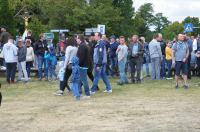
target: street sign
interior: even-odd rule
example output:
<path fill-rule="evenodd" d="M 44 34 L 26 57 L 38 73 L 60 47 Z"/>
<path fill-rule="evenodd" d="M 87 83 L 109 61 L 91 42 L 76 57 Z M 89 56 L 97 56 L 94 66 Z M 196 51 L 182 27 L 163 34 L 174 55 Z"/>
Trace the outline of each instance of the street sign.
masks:
<path fill-rule="evenodd" d="M 184 32 L 186 33 L 193 32 L 193 24 L 191 23 L 186 23 L 184 26 Z"/>
<path fill-rule="evenodd" d="M 52 33 L 44 33 L 46 39 L 52 39 L 50 40 L 54 39 L 54 34 Z"/>
<path fill-rule="evenodd" d="M 104 35 L 105 33 L 105 25 L 98 24 L 98 29 L 97 27 L 98 31 L 99 32 Z"/>
<path fill-rule="evenodd" d="M 61 33 L 65 32 L 69 32 L 69 30 L 67 29 L 53 29 L 49 31 L 52 32 L 61 32 Z"/>
<path fill-rule="evenodd" d="M 97 28 L 86 28 L 85 30 L 85 34 L 86 36 L 90 36 L 92 34 L 90 33 L 94 33 L 97 32 Z"/>

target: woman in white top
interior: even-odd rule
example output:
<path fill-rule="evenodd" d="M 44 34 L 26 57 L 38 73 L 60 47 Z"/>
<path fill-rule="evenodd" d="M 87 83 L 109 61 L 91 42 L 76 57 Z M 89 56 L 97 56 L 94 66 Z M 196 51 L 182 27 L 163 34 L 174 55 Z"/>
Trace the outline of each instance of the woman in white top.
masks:
<path fill-rule="evenodd" d="M 78 49 L 77 47 L 77 43 L 75 39 L 73 38 L 69 38 L 67 41 L 67 45 L 65 53 L 64 69 L 65 69 L 64 81 L 59 83 L 61 84 L 60 87 L 60 91 L 59 89 L 56 93 L 56 95 L 61 96 L 63 95 L 65 88 L 66 86 L 69 92 L 70 90 L 70 88 L 68 84 L 68 80 L 71 75 L 72 71 L 71 67 L 72 68 L 71 62 L 72 58 L 76 56 L 77 54 Z"/>
<path fill-rule="evenodd" d="M 26 68 L 28 75 L 29 78 L 30 76 L 31 68 L 33 65 L 34 58 L 35 54 L 34 56 L 34 51 L 32 47 L 31 46 L 31 41 L 32 40 L 28 39 L 26 41 L 27 52 L 26 57 Z"/>

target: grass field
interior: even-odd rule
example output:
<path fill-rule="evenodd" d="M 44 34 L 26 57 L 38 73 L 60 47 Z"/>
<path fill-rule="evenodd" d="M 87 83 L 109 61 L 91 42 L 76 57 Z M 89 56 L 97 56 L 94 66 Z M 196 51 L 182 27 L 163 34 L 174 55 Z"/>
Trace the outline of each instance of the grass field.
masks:
<path fill-rule="evenodd" d="M 104 86 L 101 81 L 100 87 L 101 91 L 94 95 L 88 100 L 75 101 L 72 95 L 66 94 L 62 97 L 53 96 L 54 91 L 58 88 L 58 82 L 40 82 L 33 80 L 27 84 L 6 85 L 5 79 L 1 78 L 2 85 L 3 103 L 0 109 L 0 132 L 103 132 L 101 131 L 110 132 L 144 132 L 148 131 L 153 132 L 161 132 L 165 131 L 178 132 L 191 132 L 200 131 L 200 87 L 196 86 L 200 79 L 195 77 L 190 83 L 190 89 L 186 90 L 182 88 L 176 90 L 174 87 L 174 81 L 169 81 L 165 80 L 161 81 L 153 81 L 145 79 L 142 84 L 131 84 L 121 87 L 116 85 L 117 79 L 112 79 L 111 84 L 113 88 L 113 93 L 109 95 L 109 94 L 102 93 Z"/>

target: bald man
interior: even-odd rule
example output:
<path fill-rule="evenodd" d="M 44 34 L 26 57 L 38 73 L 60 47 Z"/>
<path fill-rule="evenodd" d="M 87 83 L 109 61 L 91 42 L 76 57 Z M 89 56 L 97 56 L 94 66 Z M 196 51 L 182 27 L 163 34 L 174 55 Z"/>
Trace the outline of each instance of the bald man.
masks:
<path fill-rule="evenodd" d="M 189 48 L 186 42 L 184 42 L 185 37 L 184 36 L 183 34 L 179 34 L 178 37 L 178 41 L 173 45 L 172 50 L 172 57 L 173 65 L 175 65 L 175 73 L 176 85 L 176 89 L 180 88 L 179 87 L 179 83 L 181 74 L 182 72 L 182 76 L 184 80 L 184 88 L 187 89 L 188 89 L 187 78 L 188 70 L 187 63 L 189 55 Z"/>

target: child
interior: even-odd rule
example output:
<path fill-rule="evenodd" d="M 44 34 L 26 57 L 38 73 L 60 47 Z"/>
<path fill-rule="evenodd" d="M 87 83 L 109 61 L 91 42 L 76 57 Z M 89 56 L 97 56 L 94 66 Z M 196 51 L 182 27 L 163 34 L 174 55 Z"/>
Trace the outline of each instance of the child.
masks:
<path fill-rule="evenodd" d="M 64 67 L 64 62 L 62 60 L 59 64 L 60 69 L 58 75 L 58 77 L 60 82 L 60 86 L 61 88 L 64 84 L 64 76 L 65 72 Z"/>
<path fill-rule="evenodd" d="M 27 52 L 26 57 L 26 68 L 29 79 L 30 79 L 31 67 L 33 66 L 33 62 L 35 57 L 33 47 L 31 45 L 31 41 L 32 40 L 28 39 L 26 41 Z"/>
<path fill-rule="evenodd" d="M 72 60 L 72 67 L 71 82 L 70 87 L 73 92 L 74 96 L 75 96 L 76 100 L 80 100 L 79 83 L 80 85 L 80 74 L 79 59 L 77 57 L 73 57 Z"/>
<path fill-rule="evenodd" d="M 48 71 L 49 78 L 48 79 L 49 81 L 53 80 L 53 76 L 54 76 L 55 80 L 57 76 L 55 70 L 56 70 L 57 60 L 55 51 L 53 47 L 49 47 L 48 51 L 49 50 L 50 51 L 45 52 L 45 56 L 44 56 L 46 63 Z"/>
<path fill-rule="evenodd" d="M 167 68 L 168 72 L 167 79 L 171 79 L 172 73 L 172 69 L 171 71 L 172 65 L 172 53 L 171 42 L 169 41 L 168 40 L 167 45 L 165 49 L 166 57 Z"/>

